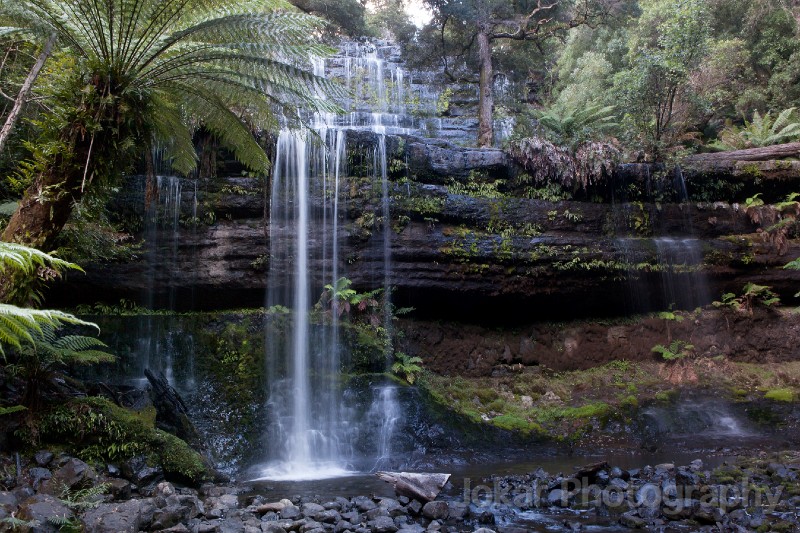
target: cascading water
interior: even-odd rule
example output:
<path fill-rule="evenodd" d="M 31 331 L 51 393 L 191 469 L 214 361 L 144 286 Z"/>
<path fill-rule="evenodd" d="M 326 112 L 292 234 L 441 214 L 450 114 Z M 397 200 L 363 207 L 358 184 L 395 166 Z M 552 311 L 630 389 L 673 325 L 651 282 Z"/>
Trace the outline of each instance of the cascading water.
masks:
<path fill-rule="evenodd" d="M 146 207 L 145 222 L 145 236 L 148 258 L 148 286 L 142 298 L 145 307 L 153 310 L 157 305 L 154 289 L 157 277 L 170 277 L 181 268 L 178 263 L 179 253 L 182 209 L 186 207 L 184 196 L 191 202 L 192 214 L 196 213 L 197 199 L 196 183 L 191 184 L 191 189 L 184 191 L 187 180 L 171 175 L 156 175 L 155 180 L 155 196 Z M 151 315 L 143 315 L 139 321 L 139 344 L 134 355 L 140 381 L 144 381 L 144 368 L 163 373 L 172 386 L 177 386 L 174 368 L 174 355 L 181 345 L 194 343 L 191 333 L 162 331 L 165 320 L 157 320 Z M 172 283 L 165 283 L 170 288 L 162 305 L 169 310 L 177 309 L 177 294 Z M 182 390 L 191 390 L 195 377 L 191 374 L 181 377 Z M 157 170 L 165 166 L 159 149 L 153 154 Z"/>
<path fill-rule="evenodd" d="M 379 421 L 378 430 L 378 445 L 377 447 L 378 457 L 373 470 L 380 468 L 391 459 L 392 453 L 392 447 L 391 438 L 398 423 L 401 419 L 402 415 L 397 398 L 397 391 L 395 386 L 384 386 L 382 387 L 376 387 L 373 391 L 373 397 L 372 404 L 368 413 L 368 419 Z"/>
<path fill-rule="evenodd" d="M 705 275 L 702 271 L 703 257 L 700 240 L 690 238 L 673 238 L 662 237 L 654 239 L 657 252 L 658 262 L 662 266 L 661 277 L 661 286 L 664 302 L 678 309 L 691 309 L 708 304 L 711 300 L 709 286 Z"/>
<path fill-rule="evenodd" d="M 370 423 L 379 425 L 379 437 L 371 456 L 380 458 L 389 453 L 392 432 L 400 416 L 393 387 L 382 387 L 365 419 L 358 420 L 353 407 L 347 404 L 340 374 L 342 358 L 346 358 L 339 334 L 337 301 L 333 297 L 328 320 L 323 324 L 310 321 L 309 313 L 326 285 L 336 289 L 339 279 L 346 274 L 339 252 L 340 222 L 344 217 L 342 192 L 345 173 L 347 130 L 372 131 L 376 137 L 372 163 L 374 179 L 373 188 L 380 191 L 380 216 L 383 232 L 375 244 L 381 248 L 374 253 L 380 260 L 372 282 L 386 292 L 383 327 L 390 331 L 391 313 L 388 291 L 391 280 L 391 229 L 386 147 L 386 132 L 406 133 L 399 125 L 407 120 L 396 113 L 404 108 L 404 77 L 400 68 L 389 69 L 374 48 L 347 46 L 342 57 L 334 59 L 356 99 L 343 105 L 356 110 L 345 116 L 318 115 L 312 118 L 312 131 L 283 130 L 278 137 L 270 201 L 270 264 L 268 306 L 291 306 L 291 331 L 284 340 L 268 338 L 267 357 L 270 380 L 268 406 L 268 441 L 274 452 L 259 476 L 263 479 L 315 479 L 345 475 L 365 458 L 355 456 L 354 443 Z M 312 63 L 315 74 L 325 75 L 325 62 L 316 58 Z M 370 414 L 377 410 L 388 414 L 390 422 Z M 390 89 L 386 85 L 386 73 L 394 80 Z"/>

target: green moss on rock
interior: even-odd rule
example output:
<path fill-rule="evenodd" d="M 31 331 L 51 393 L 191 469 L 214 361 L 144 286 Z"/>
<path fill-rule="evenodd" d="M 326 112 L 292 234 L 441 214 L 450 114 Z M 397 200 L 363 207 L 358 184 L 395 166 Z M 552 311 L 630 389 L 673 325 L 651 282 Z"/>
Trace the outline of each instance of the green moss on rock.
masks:
<path fill-rule="evenodd" d="M 88 462 L 104 462 L 123 461 L 137 455 L 146 455 L 149 463 L 161 466 L 167 478 L 197 484 L 211 478 L 210 472 L 202 456 L 182 440 L 175 436 L 155 428 L 151 408 L 138 412 L 120 407 L 103 398 L 91 397 L 75 399 L 42 413 L 22 437 L 32 447 L 42 446 L 57 447 Z"/>

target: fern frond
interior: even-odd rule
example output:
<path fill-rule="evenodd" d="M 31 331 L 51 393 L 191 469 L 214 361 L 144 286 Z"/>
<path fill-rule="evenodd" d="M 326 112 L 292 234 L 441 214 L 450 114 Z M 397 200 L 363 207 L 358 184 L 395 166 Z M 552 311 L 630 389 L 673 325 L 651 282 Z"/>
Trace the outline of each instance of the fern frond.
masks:
<path fill-rule="evenodd" d="M 5 355 L 4 346 L 9 347 L 20 348 L 25 344 L 34 344 L 37 338 L 42 339 L 46 338 L 48 328 L 54 330 L 65 324 L 71 324 L 91 327 L 100 330 L 96 324 L 82 320 L 70 314 L 55 310 L 42 310 L 19 307 L 7 304 L 0 304 L 0 355 Z"/>
<path fill-rule="evenodd" d="M 19 244 L 14 243 L 0 242 L 0 272 L 4 272 L 6 268 L 29 275 L 34 273 L 38 267 L 48 267 L 60 272 L 69 269 L 84 271 L 77 265 L 58 258 L 54 256 L 33 248 Z"/>

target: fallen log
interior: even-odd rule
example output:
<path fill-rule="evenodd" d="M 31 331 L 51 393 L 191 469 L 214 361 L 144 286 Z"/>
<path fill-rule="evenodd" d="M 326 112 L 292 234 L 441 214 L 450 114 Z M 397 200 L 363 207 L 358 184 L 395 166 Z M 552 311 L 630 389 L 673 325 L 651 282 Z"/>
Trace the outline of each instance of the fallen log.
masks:
<path fill-rule="evenodd" d="M 449 479 L 450 474 L 436 473 L 429 474 L 425 473 L 387 472 L 377 472 L 375 475 L 381 479 L 393 485 L 398 496 L 404 496 L 422 501 L 433 501 L 438 495 Z"/>
<path fill-rule="evenodd" d="M 800 158 L 800 143 L 789 143 L 773 146 L 724 152 L 697 154 L 686 157 L 682 164 L 684 172 L 690 176 L 709 175 L 723 176 L 745 181 L 754 180 L 790 180 L 800 178 L 800 161 L 791 158 Z"/>
<path fill-rule="evenodd" d="M 723 164 L 735 161 L 768 161 L 800 157 L 800 142 L 796 142 L 757 148 L 738 150 L 723 152 L 705 153 L 688 156 L 684 161 L 689 164 Z"/>

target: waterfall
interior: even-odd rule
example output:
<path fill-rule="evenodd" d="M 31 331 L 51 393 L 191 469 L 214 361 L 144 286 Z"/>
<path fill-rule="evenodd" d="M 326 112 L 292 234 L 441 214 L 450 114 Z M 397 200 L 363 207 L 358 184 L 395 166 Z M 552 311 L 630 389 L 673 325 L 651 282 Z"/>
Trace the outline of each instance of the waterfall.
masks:
<path fill-rule="evenodd" d="M 376 421 L 376 426 L 378 430 L 377 439 L 377 460 L 372 470 L 376 470 L 380 468 L 391 459 L 392 453 L 391 439 L 394 433 L 395 428 L 402 416 L 397 397 L 396 387 L 392 386 L 384 386 L 374 388 L 372 403 L 368 413 L 368 419 Z"/>
<path fill-rule="evenodd" d="M 184 196 L 191 201 L 192 214 L 196 217 L 197 195 L 196 182 L 191 184 L 192 189 L 184 190 L 188 180 L 169 175 L 156 175 L 155 182 L 156 196 L 147 207 L 145 215 L 145 232 L 146 252 L 148 256 L 147 287 L 142 297 L 142 304 L 149 309 L 161 307 L 174 311 L 178 305 L 178 294 L 172 282 L 173 276 L 182 268 L 178 261 L 181 242 L 181 221 L 182 209 L 186 206 Z M 179 384 L 174 370 L 175 354 L 182 349 L 182 345 L 191 345 L 194 341 L 191 333 L 173 332 L 165 319 L 144 314 L 138 321 L 138 345 L 134 355 L 140 383 L 144 383 L 144 368 L 163 373 L 170 384 L 186 390 L 190 389 L 194 379 L 193 375 L 182 376 Z M 156 148 L 154 152 L 155 169 L 162 170 L 167 165 L 163 157 L 163 150 Z M 164 280 L 169 291 L 158 300 L 155 289 L 158 279 Z M 179 387 L 185 382 L 186 387 Z"/>
<path fill-rule="evenodd" d="M 710 292 L 706 275 L 702 272 L 703 260 L 701 241 L 693 238 L 671 238 L 661 237 L 654 240 L 656 246 L 658 262 L 661 267 L 661 287 L 664 303 L 677 309 L 691 309 L 708 304 L 711 300 Z"/>
<path fill-rule="evenodd" d="M 336 287 L 339 279 L 348 274 L 339 252 L 340 224 L 347 214 L 343 193 L 347 177 L 347 130 L 369 130 L 377 137 L 373 155 L 373 189 L 380 192 L 381 235 L 375 240 L 380 260 L 373 283 L 387 294 L 383 328 L 390 328 L 391 314 L 388 293 L 391 276 L 391 229 L 386 144 L 387 128 L 399 133 L 401 118 L 388 112 L 392 106 L 400 106 L 402 97 L 395 96 L 390 103 L 384 76 L 389 75 L 394 81 L 394 95 L 401 95 L 402 74 L 396 69 L 387 68 L 374 47 L 348 45 L 339 61 L 345 85 L 353 89 L 356 99 L 343 105 L 355 110 L 347 115 L 318 114 L 310 118 L 311 130 L 282 129 L 277 140 L 270 199 L 270 264 L 267 306 L 290 306 L 291 330 L 284 339 L 269 334 L 267 339 L 268 391 L 267 463 L 260 472 L 260 479 L 317 479 L 346 475 L 370 457 L 357 457 L 354 442 L 371 426 L 379 425 L 379 437 L 371 454 L 374 460 L 389 453 L 395 422 L 401 418 L 394 387 L 383 387 L 384 392 L 373 396 L 367 419 L 359 418 L 349 401 L 340 375 L 342 361 L 349 357 L 340 340 L 337 301 L 332 301 L 328 319 L 321 324 L 309 316 L 325 285 Z M 316 58 L 311 61 L 315 74 L 326 75 L 326 61 Z M 371 415 L 378 412 L 391 414 L 391 422 Z"/>

